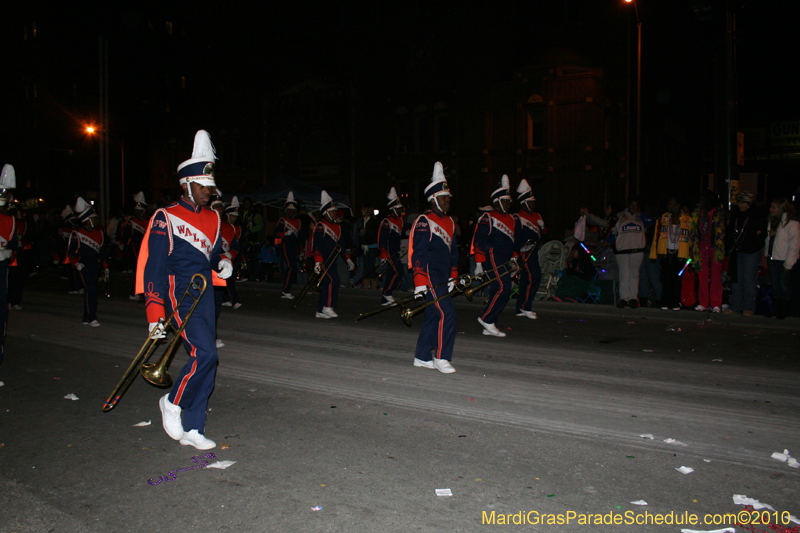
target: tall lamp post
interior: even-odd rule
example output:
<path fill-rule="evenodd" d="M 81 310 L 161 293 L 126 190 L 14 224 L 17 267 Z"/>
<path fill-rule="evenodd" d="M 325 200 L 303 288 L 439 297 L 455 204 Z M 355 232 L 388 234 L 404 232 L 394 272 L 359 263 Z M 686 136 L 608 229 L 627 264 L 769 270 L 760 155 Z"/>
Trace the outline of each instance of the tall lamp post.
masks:
<path fill-rule="evenodd" d="M 107 164 L 107 155 L 104 162 L 101 154 L 100 172 L 101 170 L 100 183 L 100 201 L 106 204 L 110 202 L 110 187 L 108 172 L 103 173 L 105 161 Z M 124 208 L 126 193 L 125 195 L 124 145 L 124 141 L 115 139 L 120 144 L 121 156 L 121 187 L 122 205 Z M 87 125 L 84 130 L 88 135 L 92 136 L 99 133 L 97 127 L 91 125 Z M 109 213 L 108 208 L 111 206 L 106 206 L 104 211 L 107 215 Z M 101 142 L 104 136 L 100 135 Z M 99 148 L 103 151 L 103 145 Z M 108 138 L 107 133 L 104 138 Z"/>
<path fill-rule="evenodd" d="M 638 12 L 638 7 L 635 0 L 625 0 L 626 3 L 633 3 L 636 17 L 638 33 L 637 62 L 637 90 L 636 103 L 637 107 L 636 116 L 636 162 L 635 166 L 636 182 L 636 194 L 640 195 L 640 177 L 641 165 L 640 161 L 641 149 L 641 69 L 642 47 L 642 27 L 640 18 Z"/>

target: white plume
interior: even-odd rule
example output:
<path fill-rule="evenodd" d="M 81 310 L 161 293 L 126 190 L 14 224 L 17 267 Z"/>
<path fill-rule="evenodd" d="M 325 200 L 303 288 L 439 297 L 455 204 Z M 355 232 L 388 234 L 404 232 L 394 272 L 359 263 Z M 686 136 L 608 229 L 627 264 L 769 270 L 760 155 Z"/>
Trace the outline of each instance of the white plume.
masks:
<path fill-rule="evenodd" d="M 215 150 L 207 131 L 203 130 L 199 130 L 196 134 L 194 141 L 192 156 L 192 159 L 204 159 L 213 160 L 217 159 L 215 154 Z"/>
<path fill-rule="evenodd" d="M 0 189 L 11 189 L 16 188 L 16 179 L 14 167 L 10 164 L 5 164 L 2 169 L 2 173 L 0 173 Z"/>

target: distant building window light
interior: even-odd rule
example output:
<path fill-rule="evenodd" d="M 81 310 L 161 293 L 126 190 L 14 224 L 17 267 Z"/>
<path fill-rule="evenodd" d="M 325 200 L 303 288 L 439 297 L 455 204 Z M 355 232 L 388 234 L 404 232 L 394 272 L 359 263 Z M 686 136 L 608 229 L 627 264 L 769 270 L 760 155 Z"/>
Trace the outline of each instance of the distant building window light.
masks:
<path fill-rule="evenodd" d="M 181 89 L 185 90 L 186 88 L 186 79 L 185 77 L 181 77 Z"/>
<path fill-rule="evenodd" d="M 172 35 L 173 31 L 172 24 L 172 22 L 168 21 L 166 21 L 166 30 L 167 34 Z"/>
<path fill-rule="evenodd" d="M 35 38 L 37 37 L 37 31 L 36 24 L 34 21 L 32 24 L 32 37 Z"/>

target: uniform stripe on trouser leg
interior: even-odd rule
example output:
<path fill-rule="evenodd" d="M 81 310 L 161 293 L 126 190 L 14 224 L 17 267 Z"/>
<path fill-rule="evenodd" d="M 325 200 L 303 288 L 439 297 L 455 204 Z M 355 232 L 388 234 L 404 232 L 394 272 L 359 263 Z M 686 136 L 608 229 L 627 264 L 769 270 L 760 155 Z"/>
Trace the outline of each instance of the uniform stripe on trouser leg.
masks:
<path fill-rule="evenodd" d="M 494 296 L 484 312 L 481 317 L 482 321 L 486 318 L 492 310 L 496 302 L 503 291 L 503 285 L 500 277 L 499 276 L 499 270 L 494 271 L 495 278 L 494 282 L 499 284 L 498 290 L 495 292 Z M 497 268 L 494 260 L 493 254 L 490 254 L 490 260 L 492 268 Z"/>

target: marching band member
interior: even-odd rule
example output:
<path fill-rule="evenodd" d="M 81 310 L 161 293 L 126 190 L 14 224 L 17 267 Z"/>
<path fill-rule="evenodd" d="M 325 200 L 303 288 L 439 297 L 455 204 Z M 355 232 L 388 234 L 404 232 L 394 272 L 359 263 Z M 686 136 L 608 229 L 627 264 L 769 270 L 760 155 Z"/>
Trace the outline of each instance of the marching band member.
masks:
<path fill-rule="evenodd" d="M 416 296 L 429 302 L 452 291 L 458 276 L 458 253 L 453 220 L 446 214 L 450 208 L 451 193 L 440 162 L 436 162 L 431 182 L 424 190 L 430 208 L 417 218 L 412 226 L 408 251 L 408 266 L 413 272 Z M 456 371 L 451 363 L 455 337 L 455 309 L 451 298 L 444 298 L 425 309 L 425 316 L 417 343 L 413 365 L 417 367 L 436 369 L 443 373 L 452 373 Z"/>
<path fill-rule="evenodd" d="M 492 201 L 493 209 L 484 213 L 478 220 L 473 238 L 472 250 L 475 255 L 476 265 L 475 275 L 479 276 L 486 271 L 495 270 L 484 275 L 490 275 L 493 280 L 489 287 L 489 297 L 485 308 L 478 321 L 484 328 L 483 334 L 498 337 L 506 337 L 505 333 L 500 331 L 496 325 L 497 319 L 510 298 L 513 284 L 511 277 L 511 268 L 507 265 L 498 269 L 502 265 L 506 264 L 516 255 L 515 246 L 514 218 L 508 213 L 511 202 L 509 179 L 507 175 L 502 175 L 500 187 L 492 193 Z"/>
<path fill-rule="evenodd" d="M 7 213 L 15 219 L 17 240 L 17 247 L 9 264 L 8 277 L 8 304 L 11 310 L 22 310 L 21 303 L 23 298 L 25 282 L 32 269 L 30 264 L 31 258 L 32 242 L 36 233 L 19 209 L 18 203 L 12 197 L 7 204 Z"/>
<path fill-rule="evenodd" d="M 8 268 L 12 255 L 17 248 L 16 229 L 16 220 L 6 212 L 11 189 L 16 188 L 16 181 L 14 167 L 9 164 L 5 164 L 0 175 L 0 363 L 2 363 L 4 350 L 3 346 L 6 334 L 8 306 Z M 4 384 L 0 380 L 0 385 Z"/>
<path fill-rule="evenodd" d="M 94 327 L 100 327 L 97 316 L 98 282 L 101 264 L 104 268 L 104 275 L 108 276 L 108 267 L 106 263 L 103 228 L 98 224 L 98 217 L 93 207 L 85 201 L 82 197 L 78 197 L 75 207 L 81 227 L 76 228 L 71 234 L 68 247 L 69 258 L 75 269 L 84 289 L 84 307 L 82 323 Z"/>
<path fill-rule="evenodd" d="M 62 224 L 57 233 L 61 239 L 60 248 L 62 275 L 62 279 L 68 280 L 68 294 L 80 294 L 80 287 L 76 276 L 76 272 L 70 263 L 68 255 L 68 246 L 70 237 L 72 233 L 77 227 L 77 218 L 71 206 L 67 204 L 61 214 Z"/>
<path fill-rule="evenodd" d="M 238 210 L 239 205 L 238 198 L 234 196 L 230 205 L 225 208 L 225 219 L 222 223 L 222 227 L 223 249 L 227 242 L 228 249 L 224 250 L 229 253 L 233 261 L 234 273 L 226 280 L 226 296 L 223 300 L 222 305 L 238 309 L 243 305 L 239 300 L 236 285 L 236 273 L 240 266 L 243 258 L 241 242 L 242 227 L 236 224 L 239 215 Z"/>
<path fill-rule="evenodd" d="M 316 318 L 328 319 L 339 317 L 335 311 L 338 301 L 339 277 L 335 262 L 331 258 L 342 237 L 341 227 L 336 223 L 337 213 L 336 204 L 324 189 L 321 194 L 321 202 L 320 212 L 324 216 L 315 226 L 313 232 L 313 252 L 315 259 L 314 272 L 321 275 L 324 265 L 328 265 L 321 284 Z M 355 267 L 346 250 L 339 249 L 344 253 L 349 270 L 352 271 Z"/>
<path fill-rule="evenodd" d="M 122 243 L 126 246 L 133 257 L 133 264 L 136 264 L 148 223 L 146 216 L 148 208 L 143 191 L 139 191 L 133 198 L 136 204 L 134 210 L 134 215 L 127 218 L 122 233 Z M 135 293 L 135 280 L 129 299 L 139 301 L 140 296 Z"/>
<path fill-rule="evenodd" d="M 391 263 L 385 276 L 381 305 L 393 305 L 395 300 L 391 293 L 402 284 L 404 273 L 404 268 L 401 256 L 401 242 L 403 231 L 403 206 L 398 197 L 395 189 L 393 186 L 387 196 L 388 202 L 389 215 L 381 221 L 378 233 L 378 242 L 381 264 Z"/>
<path fill-rule="evenodd" d="M 289 191 L 284 206 L 285 216 L 279 219 L 274 232 L 274 243 L 277 248 L 280 259 L 279 265 L 282 281 L 281 298 L 288 299 L 295 299 L 291 292 L 291 285 L 296 282 L 298 266 L 298 255 L 300 240 L 301 221 L 296 218 L 297 210 L 297 203 L 294 198 L 293 192 Z"/>
<path fill-rule="evenodd" d="M 523 179 L 516 190 L 521 210 L 513 215 L 515 223 L 515 249 L 525 261 L 520 265 L 519 284 L 519 292 L 516 304 L 516 316 L 522 316 L 532 319 L 537 319 L 536 313 L 530 308 L 538 290 L 541 280 L 541 270 L 538 257 L 538 250 L 543 234 L 546 230 L 541 216 L 534 211 L 536 198 L 532 195 L 532 190 L 527 181 Z"/>
<path fill-rule="evenodd" d="M 226 279 L 233 273 L 232 262 L 223 254 L 219 215 L 207 207 L 212 188 L 216 186 L 214 175 L 215 152 L 207 132 L 200 130 L 195 137 L 192 157 L 179 165 L 178 174 L 183 194 L 176 203 L 156 211 L 151 220 L 140 251 L 137 269 L 137 293 L 144 293 L 146 311 L 151 334 L 164 336 L 164 326 L 160 322 L 172 311 L 194 274 L 199 273 L 212 283 L 212 268 L 219 273 L 219 278 Z M 182 444 L 205 450 L 215 448 L 215 442 L 205 437 L 206 408 L 213 388 L 218 357 L 215 344 L 214 297 L 207 290 L 198 303 L 191 320 L 187 323 L 182 335 L 190 358 L 175 381 L 172 391 L 160 399 L 163 427 L 168 435 Z M 176 324 L 180 326 L 193 302 L 186 297 L 175 315 Z M 196 289 L 189 289 L 196 295 Z"/>

